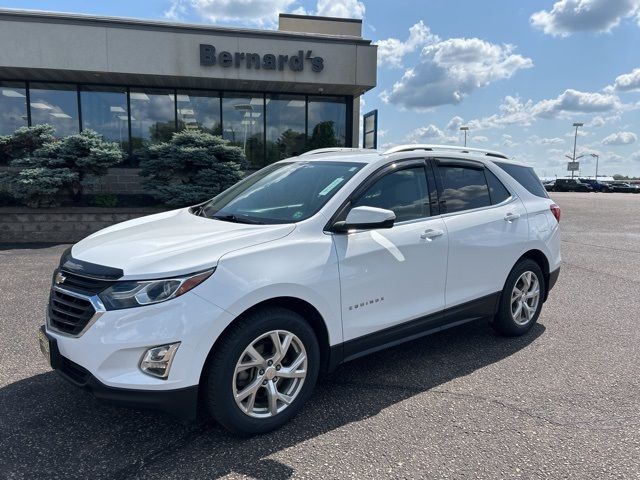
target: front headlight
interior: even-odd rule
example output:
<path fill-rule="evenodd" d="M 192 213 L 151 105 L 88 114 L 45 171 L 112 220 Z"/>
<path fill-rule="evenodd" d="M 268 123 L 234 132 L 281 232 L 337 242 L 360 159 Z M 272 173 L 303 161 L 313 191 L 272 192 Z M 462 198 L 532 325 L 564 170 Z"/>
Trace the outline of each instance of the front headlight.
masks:
<path fill-rule="evenodd" d="M 158 303 L 177 297 L 189 291 L 204 281 L 212 275 L 216 268 L 204 272 L 167 279 L 136 281 L 123 281 L 114 283 L 113 285 L 98 295 L 108 311 L 135 307 Z"/>

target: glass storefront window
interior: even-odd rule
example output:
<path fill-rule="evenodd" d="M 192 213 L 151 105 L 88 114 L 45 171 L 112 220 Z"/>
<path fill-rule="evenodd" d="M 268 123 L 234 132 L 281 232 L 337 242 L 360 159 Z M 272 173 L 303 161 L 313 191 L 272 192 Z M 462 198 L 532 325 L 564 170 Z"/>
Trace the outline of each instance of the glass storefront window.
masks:
<path fill-rule="evenodd" d="M 199 129 L 217 136 L 222 134 L 220 119 L 220 100 L 218 92 L 202 91 L 179 91 L 177 93 L 178 130 L 188 129 Z"/>
<path fill-rule="evenodd" d="M 176 130 L 175 119 L 175 96 L 173 90 L 155 89 L 135 89 L 130 89 L 131 141 L 133 151 L 145 145 L 168 141 Z"/>
<path fill-rule="evenodd" d="M 5 135 L 12 134 L 15 130 L 28 124 L 27 117 L 26 94 L 25 84 L 20 82 L 0 82 L 0 135 Z"/>
<path fill-rule="evenodd" d="M 346 146 L 346 106 L 345 99 L 340 97 L 315 97 L 309 96 L 308 111 L 308 137 L 306 150 L 338 146 L 339 147 Z"/>
<path fill-rule="evenodd" d="M 86 86 L 81 86 L 81 105 L 83 130 L 91 129 L 101 134 L 106 140 L 117 142 L 126 150 L 128 143 L 128 122 L 126 88 L 120 87 Z"/>
<path fill-rule="evenodd" d="M 268 95 L 266 101 L 266 138 L 267 164 L 283 159 L 298 155 L 304 152 L 306 139 L 305 130 L 306 101 L 304 96 L 284 95 Z"/>
<path fill-rule="evenodd" d="M 264 156 L 264 133 L 263 129 L 264 115 L 264 100 L 262 94 L 244 94 L 231 93 L 223 95 L 222 103 L 223 137 L 233 144 L 242 148 L 248 160 L 250 168 L 259 168 L 265 165 Z"/>
<path fill-rule="evenodd" d="M 32 125 L 45 124 L 49 124 L 54 127 L 56 136 L 60 137 L 78 133 L 79 131 L 77 93 L 77 85 L 38 83 L 30 83 L 30 99 L 31 119 Z"/>

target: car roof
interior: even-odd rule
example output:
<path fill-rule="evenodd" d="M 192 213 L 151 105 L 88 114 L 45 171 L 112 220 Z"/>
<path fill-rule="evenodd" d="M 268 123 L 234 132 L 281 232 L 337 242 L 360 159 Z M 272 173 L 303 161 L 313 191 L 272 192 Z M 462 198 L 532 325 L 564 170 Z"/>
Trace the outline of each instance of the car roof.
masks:
<path fill-rule="evenodd" d="M 421 157 L 426 153 L 430 156 L 444 156 L 448 158 L 469 159 L 482 162 L 493 161 L 528 167 L 529 165 L 509 158 L 503 153 L 491 150 L 472 148 L 450 145 L 413 144 L 399 146 L 384 151 L 369 149 L 334 147 L 319 149 L 310 151 L 285 161 L 297 160 L 302 161 L 337 161 L 372 164 L 381 163 L 391 160 L 399 160 L 404 158 Z"/>

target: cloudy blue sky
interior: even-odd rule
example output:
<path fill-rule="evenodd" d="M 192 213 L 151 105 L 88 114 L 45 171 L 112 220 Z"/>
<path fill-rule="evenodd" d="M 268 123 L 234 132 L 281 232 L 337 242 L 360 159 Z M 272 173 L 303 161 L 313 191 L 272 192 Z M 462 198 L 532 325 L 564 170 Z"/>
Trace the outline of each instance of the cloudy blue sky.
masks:
<path fill-rule="evenodd" d="M 460 143 L 459 125 L 470 126 L 469 145 L 497 149 L 534 165 L 541 176 L 564 175 L 566 166 L 564 155 L 572 152 L 573 138 L 572 122 L 585 122 L 578 140 L 578 154 L 600 154 L 600 174 L 640 174 L 640 0 L 456 0 L 377 0 L 118 0 L 90 1 L 70 0 L 46 1 L 26 0 L 0 2 L 3 7 L 36 9 L 239 26 L 275 29 L 278 12 L 288 12 L 364 18 L 364 36 L 379 45 L 378 87 L 364 95 L 364 111 L 376 108 L 380 110 L 380 144 L 387 145 L 411 142 Z M 595 160 L 589 156 L 582 159 L 582 174 L 593 174 Z"/>

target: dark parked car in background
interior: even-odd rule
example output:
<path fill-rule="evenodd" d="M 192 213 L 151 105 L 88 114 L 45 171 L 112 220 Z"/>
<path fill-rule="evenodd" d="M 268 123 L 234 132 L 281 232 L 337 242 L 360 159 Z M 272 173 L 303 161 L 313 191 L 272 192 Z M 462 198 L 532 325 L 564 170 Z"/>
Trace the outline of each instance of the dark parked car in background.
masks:
<path fill-rule="evenodd" d="M 551 192 L 555 191 L 554 190 L 555 184 L 555 180 L 550 180 L 552 181 L 547 181 L 543 183 L 543 185 L 546 191 Z"/>
<path fill-rule="evenodd" d="M 610 189 L 609 185 L 603 182 L 593 179 L 584 179 L 582 178 L 578 180 L 585 184 L 586 184 L 590 185 L 595 192 L 608 192 Z"/>
<path fill-rule="evenodd" d="M 577 179 L 556 179 L 554 186 L 554 191 L 559 192 L 593 192 L 593 188 L 589 184 L 583 183 Z"/>
<path fill-rule="evenodd" d="M 627 193 L 640 193 L 640 189 L 637 185 L 633 185 L 629 183 L 625 182 L 611 182 L 609 184 L 610 192 Z"/>

